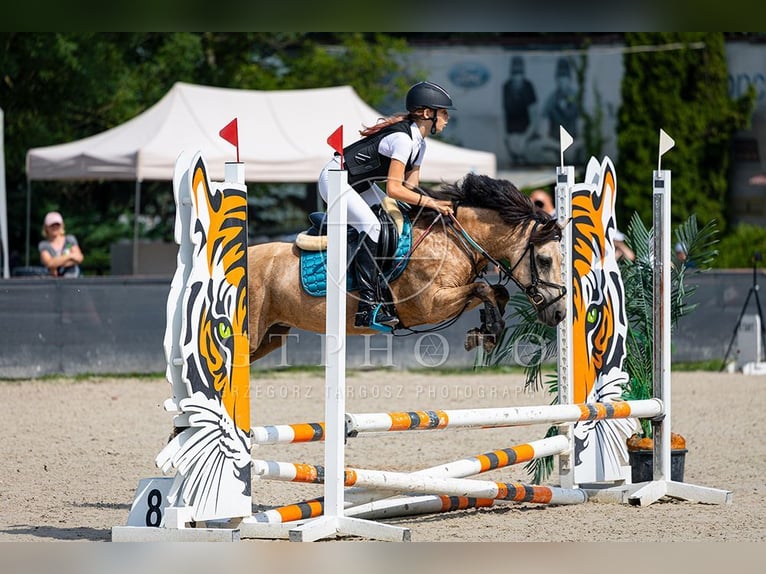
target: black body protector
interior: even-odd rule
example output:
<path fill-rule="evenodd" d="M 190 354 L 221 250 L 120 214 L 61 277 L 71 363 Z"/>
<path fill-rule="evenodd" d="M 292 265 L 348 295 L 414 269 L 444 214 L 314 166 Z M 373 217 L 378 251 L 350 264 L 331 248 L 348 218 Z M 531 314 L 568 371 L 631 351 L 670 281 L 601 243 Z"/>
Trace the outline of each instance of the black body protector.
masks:
<path fill-rule="evenodd" d="M 382 139 L 393 133 L 400 132 L 405 133 L 411 138 L 410 120 L 404 120 L 382 129 L 374 135 L 364 138 L 344 148 L 344 162 L 348 172 L 348 183 L 359 193 L 367 191 L 373 182 L 387 179 L 391 158 L 379 153 L 378 148 Z M 405 168 L 405 172 L 413 168 L 411 153 Z"/>
<path fill-rule="evenodd" d="M 389 254 L 380 253 L 381 245 L 363 232 L 360 236 L 360 245 L 353 260 L 359 285 L 359 307 L 355 317 L 355 327 L 372 327 L 387 333 L 399 323 L 387 282 L 381 273 L 377 260 Z M 379 153 L 378 148 L 382 139 L 390 134 L 398 132 L 406 133 L 411 139 L 410 121 L 404 120 L 387 127 L 344 148 L 344 161 L 348 174 L 348 183 L 357 193 L 362 193 L 370 189 L 372 182 L 386 180 L 392 159 Z M 411 151 L 404 170 L 412 170 Z"/>

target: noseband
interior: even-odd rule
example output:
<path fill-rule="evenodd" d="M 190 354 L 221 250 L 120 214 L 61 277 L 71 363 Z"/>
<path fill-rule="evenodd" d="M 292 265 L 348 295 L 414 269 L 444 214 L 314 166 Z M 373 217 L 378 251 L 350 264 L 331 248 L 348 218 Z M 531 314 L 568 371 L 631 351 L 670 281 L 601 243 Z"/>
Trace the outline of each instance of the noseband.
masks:
<path fill-rule="evenodd" d="M 557 284 L 540 279 L 535 260 L 535 247 L 531 240 L 528 241 L 524 251 L 513 266 L 509 265 L 494 258 L 482 247 L 473 240 L 457 220 L 455 216 L 451 215 L 451 221 L 473 248 L 492 263 L 497 266 L 501 274 L 512 281 L 525 293 L 535 310 L 539 314 L 566 295 L 566 286 Z M 530 264 L 530 283 L 526 285 L 522 284 L 513 274 L 527 253 L 529 253 Z M 559 295 L 547 301 L 539 289 L 540 286 L 550 287 L 559 290 Z M 530 234 L 530 239 L 540 223 L 536 220 Z"/>

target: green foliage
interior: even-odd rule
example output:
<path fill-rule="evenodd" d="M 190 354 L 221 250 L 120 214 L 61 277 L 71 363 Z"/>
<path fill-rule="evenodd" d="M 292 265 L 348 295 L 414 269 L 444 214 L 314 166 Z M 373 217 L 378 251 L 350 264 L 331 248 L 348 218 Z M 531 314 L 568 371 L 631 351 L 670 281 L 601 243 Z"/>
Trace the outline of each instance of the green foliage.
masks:
<path fill-rule="evenodd" d="M 751 268 L 754 262 L 754 255 L 757 251 L 766 256 L 766 228 L 756 225 L 741 223 L 732 227 L 729 234 L 721 239 L 719 247 L 720 253 L 716 261 L 716 268 Z M 762 267 L 763 263 L 758 264 Z"/>
<path fill-rule="evenodd" d="M 204 32 L 176 32 L 172 33 L 0 33 L 0 107 L 4 109 L 7 186 L 9 221 L 9 244 L 12 257 L 22 257 L 25 252 L 27 182 L 25 176 L 26 152 L 31 148 L 78 140 L 120 125 L 158 102 L 177 81 L 224 87 L 269 90 L 351 85 L 367 103 L 375 108 L 390 99 L 401 102 L 409 81 L 397 56 L 407 50 L 406 40 L 385 34 L 270 32 L 244 33 Z M 38 225 L 47 210 L 56 209 L 63 213 L 69 231 L 78 236 L 86 257 L 83 267 L 87 273 L 107 272 L 110 244 L 121 239 L 132 239 L 135 182 L 93 181 L 33 182 L 31 203 L 30 264 L 37 264 Z M 141 239 L 171 239 L 174 210 L 171 185 L 167 182 L 142 182 Z M 277 199 L 284 190 L 263 188 L 256 193 L 256 201 L 271 193 Z M 295 216 L 285 224 L 294 225 Z"/>
<path fill-rule="evenodd" d="M 634 213 L 626 232 L 626 244 L 635 252 L 635 261 L 620 260 L 621 274 L 625 290 L 626 315 L 628 322 L 624 368 L 629 377 L 622 396 L 627 400 L 641 400 L 653 397 L 653 368 L 652 345 L 654 312 L 653 303 L 653 232 L 643 222 L 638 214 Z M 692 312 L 696 306 L 688 302 L 697 287 L 688 285 L 687 280 L 690 276 L 710 268 L 718 253 L 715 248 L 718 230 L 713 221 L 699 229 L 695 215 L 691 215 L 685 222 L 675 228 L 674 236 L 675 242 L 685 244 L 687 256 L 682 262 L 672 249 L 671 288 L 671 329 L 675 327 L 680 318 Z M 649 420 L 641 419 L 642 434 L 651 437 L 651 424 Z"/>
<path fill-rule="evenodd" d="M 545 457 L 533 459 L 526 463 L 524 467 L 533 484 L 542 484 L 553 471 L 554 467 L 554 456 L 547 456 Z M 560 435 L 558 426 L 550 426 L 545 434 L 545 438 L 548 438 Z"/>
<path fill-rule="evenodd" d="M 688 48 L 676 51 L 644 51 L 625 54 L 622 87 L 622 101 L 618 116 L 618 149 L 622 205 L 618 207 L 618 220 L 627 220 L 627 215 L 635 211 L 645 220 L 651 217 L 651 194 L 647 193 L 647 173 L 656 168 L 659 128 L 664 129 L 677 142 L 673 152 L 663 159 L 663 168 L 680 175 L 673 180 L 673 209 L 672 220 L 676 225 L 693 213 L 703 222 L 717 220 L 723 232 L 725 228 L 731 138 L 737 130 L 747 127 L 755 102 L 754 89 L 735 102 L 729 97 L 723 33 L 673 33 L 627 33 L 624 38 L 627 46 L 664 44 L 677 42 L 688 46 L 696 42 L 704 43 L 704 49 Z"/>

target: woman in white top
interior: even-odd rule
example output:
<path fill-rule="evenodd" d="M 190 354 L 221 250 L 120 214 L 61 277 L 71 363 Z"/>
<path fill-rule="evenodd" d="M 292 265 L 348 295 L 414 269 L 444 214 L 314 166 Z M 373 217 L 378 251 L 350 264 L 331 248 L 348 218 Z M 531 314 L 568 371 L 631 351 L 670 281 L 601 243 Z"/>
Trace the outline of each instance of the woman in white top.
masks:
<path fill-rule="evenodd" d="M 427 197 L 419 191 L 420 169 L 425 154 L 427 136 L 441 132 L 448 123 L 448 109 L 454 109 L 451 98 L 444 88 L 430 82 L 421 82 L 412 86 L 406 95 L 406 113 L 394 115 L 360 131 L 362 139 L 344 148 L 344 161 L 349 183 L 357 193 L 348 194 L 347 221 L 360 233 L 360 247 L 355 258 L 355 266 L 359 288 L 359 307 L 355 320 L 356 327 L 368 327 L 372 324 L 394 327 L 399 321 L 392 307 L 380 301 L 381 277 L 374 258 L 378 255 L 378 244 L 381 228 L 377 217 L 370 207 L 378 204 L 385 195 L 411 205 L 435 210 L 442 214 L 453 214 L 452 202 Z M 341 169 L 338 154 L 321 171 L 318 183 L 319 193 L 326 202 L 328 198 L 328 171 Z M 376 183 L 385 181 L 385 193 Z"/>

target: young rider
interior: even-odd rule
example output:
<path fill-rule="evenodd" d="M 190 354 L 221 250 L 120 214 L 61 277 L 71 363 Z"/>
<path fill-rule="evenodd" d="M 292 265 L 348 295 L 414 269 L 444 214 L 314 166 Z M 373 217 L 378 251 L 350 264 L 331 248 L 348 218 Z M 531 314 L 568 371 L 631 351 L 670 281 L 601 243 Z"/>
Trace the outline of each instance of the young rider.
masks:
<path fill-rule="evenodd" d="M 390 327 L 397 325 L 399 321 L 392 307 L 380 300 L 382 278 L 376 263 L 381 226 L 371 207 L 380 202 L 384 195 L 417 207 L 426 207 L 447 215 L 453 212 L 451 202 L 428 197 L 419 192 L 420 172 L 426 149 L 426 138 L 442 131 L 449 121 L 448 109 L 454 109 L 452 99 L 445 89 L 434 83 L 424 81 L 411 86 L 406 97 L 407 112 L 388 117 L 360 131 L 362 139 L 344 148 L 344 161 L 350 186 L 358 193 L 348 194 L 347 223 L 358 231 L 360 238 L 360 248 L 355 258 L 355 271 L 357 275 L 359 291 L 359 304 L 355 319 L 355 327 L 369 327 L 373 322 Z M 318 181 L 319 193 L 326 202 L 328 198 L 328 171 L 341 168 L 337 154 L 323 169 Z M 385 182 L 385 193 L 376 183 Z"/>

